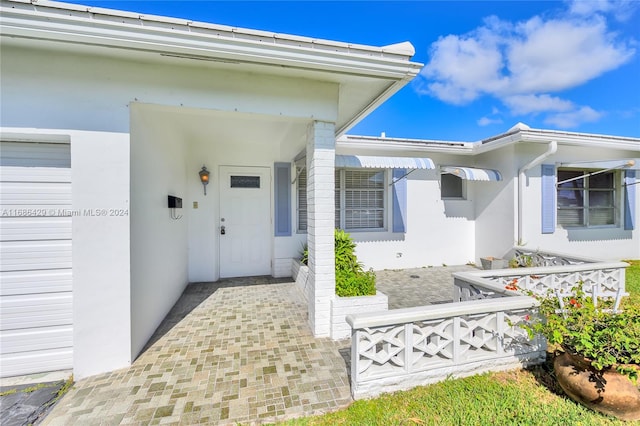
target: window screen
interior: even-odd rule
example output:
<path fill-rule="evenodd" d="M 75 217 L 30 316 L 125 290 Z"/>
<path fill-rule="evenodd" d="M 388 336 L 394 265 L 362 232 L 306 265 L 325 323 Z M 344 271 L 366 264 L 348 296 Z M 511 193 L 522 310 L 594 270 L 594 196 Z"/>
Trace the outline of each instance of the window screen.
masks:
<path fill-rule="evenodd" d="M 557 187 L 558 224 L 568 227 L 585 226 L 614 225 L 617 214 L 615 180 L 615 172 L 609 172 L 601 173 L 590 176 L 584 176 L 595 170 L 558 170 L 558 182 L 562 182 Z"/>
<path fill-rule="evenodd" d="M 342 229 L 351 230 L 383 229 L 385 225 L 385 203 L 386 179 L 384 170 L 370 170 L 360 169 L 356 170 L 336 169 L 335 174 L 335 226 Z M 307 179 L 306 170 L 300 171 L 297 181 L 297 205 L 298 231 L 306 231 L 308 222 L 307 217 Z"/>

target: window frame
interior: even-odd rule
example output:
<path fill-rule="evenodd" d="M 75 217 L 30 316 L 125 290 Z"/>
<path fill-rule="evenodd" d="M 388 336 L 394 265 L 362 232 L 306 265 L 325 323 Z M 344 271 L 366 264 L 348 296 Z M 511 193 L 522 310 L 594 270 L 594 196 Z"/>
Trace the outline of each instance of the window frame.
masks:
<path fill-rule="evenodd" d="M 582 176 L 584 186 L 576 188 L 565 187 L 561 188 L 557 183 L 555 192 L 556 200 L 556 226 L 565 229 L 591 229 L 614 228 L 620 227 L 623 201 L 622 180 L 622 173 L 618 170 L 611 170 L 603 171 L 599 169 L 565 168 L 558 167 L 556 171 L 556 182 L 560 182 L 571 177 L 563 178 L 559 177 L 562 172 L 572 172 Z M 559 194 L 560 190 L 571 191 L 580 191 L 583 195 L 583 205 L 580 207 L 561 206 Z M 613 223 L 607 224 L 590 224 L 590 209 L 604 208 L 613 210 Z M 571 225 L 560 223 L 560 210 L 571 210 L 582 211 L 582 224 Z M 591 206 L 590 201 L 590 196 L 592 192 L 612 192 L 612 205 L 607 207 L 597 206 Z M 594 172 L 598 173 L 595 176 L 603 174 L 612 174 L 612 188 L 599 188 L 590 186 L 590 181 Z"/>
<path fill-rule="evenodd" d="M 467 186 L 466 179 L 463 179 L 460 177 L 450 173 L 440 173 L 440 190 L 441 200 L 467 200 Z M 443 187 L 443 183 L 442 178 L 446 175 L 459 179 L 461 182 L 461 195 L 457 197 L 455 196 L 444 196 L 442 192 Z"/>
<path fill-rule="evenodd" d="M 335 224 L 337 229 L 342 229 L 348 232 L 377 232 L 386 231 L 387 227 L 387 218 L 389 209 L 388 204 L 388 180 L 389 176 L 388 169 L 370 168 L 335 168 L 335 175 L 336 191 L 339 191 L 339 206 L 336 204 L 336 215 L 339 210 L 339 219 Z M 346 228 L 346 192 L 350 190 L 346 185 L 346 178 L 347 172 L 367 172 L 382 173 L 382 188 L 378 189 L 374 188 L 360 188 L 361 191 L 376 192 L 382 191 L 382 208 L 353 208 L 350 210 L 367 210 L 382 211 L 382 227 Z"/>
<path fill-rule="evenodd" d="M 334 196 L 336 197 L 335 210 L 335 227 L 350 232 L 385 232 L 388 228 L 390 209 L 389 203 L 390 191 L 389 183 L 390 175 L 389 169 L 379 168 L 335 168 L 334 175 Z M 360 172 L 367 171 L 378 173 L 383 173 L 382 184 L 382 188 L 378 189 L 373 188 L 362 190 L 369 191 L 382 191 L 382 208 L 368 209 L 362 209 L 352 208 L 352 210 L 371 210 L 382 211 L 382 227 L 368 228 L 345 228 L 346 222 L 346 192 L 350 189 L 346 187 L 346 175 L 348 171 Z M 302 210 L 300 200 L 303 193 L 306 198 L 307 171 L 305 167 L 297 167 L 296 172 L 298 177 L 296 181 L 296 233 L 307 233 L 308 219 L 306 208 Z M 305 220 L 301 221 L 301 212 L 304 212 Z M 301 224 L 304 222 L 306 226 L 302 229 Z M 301 180 L 305 185 L 300 185 Z"/>

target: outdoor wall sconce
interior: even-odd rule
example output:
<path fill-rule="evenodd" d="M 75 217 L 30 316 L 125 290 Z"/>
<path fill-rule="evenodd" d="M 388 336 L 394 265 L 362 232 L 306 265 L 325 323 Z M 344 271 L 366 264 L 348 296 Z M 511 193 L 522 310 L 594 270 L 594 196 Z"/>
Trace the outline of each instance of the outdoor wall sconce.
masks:
<path fill-rule="evenodd" d="M 210 174 L 206 167 L 206 166 L 203 165 L 201 170 L 199 172 L 200 181 L 202 182 L 204 189 L 204 194 L 206 197 L 206 186 L 208 185 L 209 181 L 209 174 Z"/>

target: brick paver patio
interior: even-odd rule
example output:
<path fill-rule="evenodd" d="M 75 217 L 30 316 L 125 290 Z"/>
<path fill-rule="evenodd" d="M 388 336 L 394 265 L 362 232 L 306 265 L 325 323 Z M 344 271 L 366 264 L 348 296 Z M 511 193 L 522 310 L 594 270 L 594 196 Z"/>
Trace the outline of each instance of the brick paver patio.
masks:
<path fill-rule="evenodd" d="M 306 305 L 292 282 L 261 277 L 223 280 L 217 283 L 191 284 L 148 343 L 147 347 L 131 367 L 79 381 L 46 418 L 43 425 L 69 425 L 226 424 L 270 422 L 336 410 L 351 403 L 348 370 L 350 342 L 313 337 L 308 327 Z M 389 295 L 390 308 L 405 307 L 451 300 L 451 272 L 471 267 L 451 267 L 378 272 L 378 288 Z"/>

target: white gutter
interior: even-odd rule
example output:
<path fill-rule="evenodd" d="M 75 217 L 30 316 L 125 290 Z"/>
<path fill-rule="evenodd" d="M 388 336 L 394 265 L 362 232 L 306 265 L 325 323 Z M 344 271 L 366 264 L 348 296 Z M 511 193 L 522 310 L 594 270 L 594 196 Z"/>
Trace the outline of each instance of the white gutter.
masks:
<path fill-rule="evenodd" d="M 473 143 L 426 140 L 399 138 L 360 136 L 343 135 L 336 140 L 336 148 L 343 150 L 372 150 L 384 152 L 400 152 L 429 153 L 436 152 L 467 155 L 475 155 Z"/>
<path fill-rule="evenodd" d="M 0 4 L 2 19 L 0 34 L 5 37 L 52 41 L 57 41 L 62 43 L 130 50 L 157 54 L 164 56 L 207 61 L 252 64 L 312 71 L 325 71 L 350 75 L 401 80 L 418 73 L 423 65 L 409 61 L 414 47 L 407 43 L 381 47 L 358 45 L 230 27 L 178 19 L 143 15 L 134 13 L 45 1 L 10 1 L 2 0 Z"/>
<path fill-rule="evenodd" d="M 517 245 L 524 245 L 523 222 L 523 201 L 524 185 L 526 176 L 525 173 L 532 168 L 538 165 L 547 158 L 552 155 L 557 151 L 557 141 L 550 141 L 548 144 L 547 150 L 542 154 L 518 170 L 518 194 L 517 219 Z"/>

